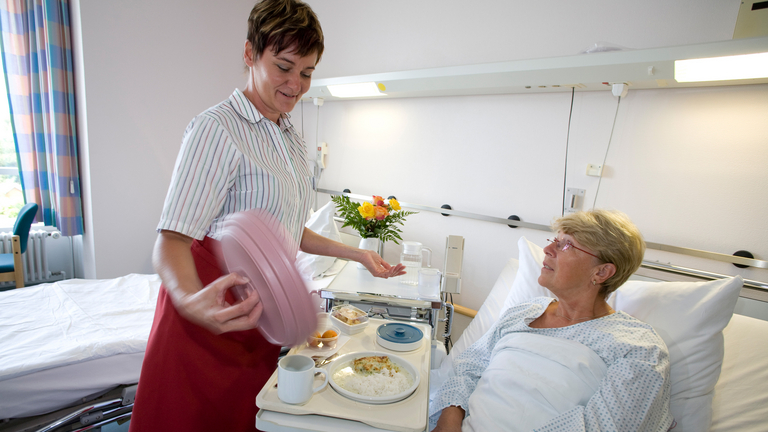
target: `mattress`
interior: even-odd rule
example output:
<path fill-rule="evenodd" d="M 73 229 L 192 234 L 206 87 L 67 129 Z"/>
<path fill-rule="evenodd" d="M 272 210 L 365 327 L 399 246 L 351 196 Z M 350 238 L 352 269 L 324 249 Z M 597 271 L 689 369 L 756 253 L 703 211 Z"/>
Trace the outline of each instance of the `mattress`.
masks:
<path fill-rule="evenodd" d="M 83 398 L 100 393 L 121 384 L 132 384 L 138 382 L 143 357 L 152 323 L 160 281 L 159 276 L 131 274 L 120 278 L 105 280 L 69 280 L 8 291 L 0 293 L 0 405 L 0 419 L 25 417 L 46 413 L 78 402 Z"/>

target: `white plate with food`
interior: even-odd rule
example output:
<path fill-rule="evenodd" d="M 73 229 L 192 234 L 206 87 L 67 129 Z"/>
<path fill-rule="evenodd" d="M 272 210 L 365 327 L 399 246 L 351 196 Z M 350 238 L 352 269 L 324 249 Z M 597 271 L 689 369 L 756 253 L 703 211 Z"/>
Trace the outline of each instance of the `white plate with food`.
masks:
<path fill-rule="evenodd" d="M 408 397 L 418 388 L 420 380 L 418 371 L 411 363 L 401 357 L 387 353 L 367 351 L 344 354 L 333 361 L 329 367 L 329 381 L 332 387 L 340 394 L 350 399 L 371 404 L 385 404 L 397 402 Z"/>

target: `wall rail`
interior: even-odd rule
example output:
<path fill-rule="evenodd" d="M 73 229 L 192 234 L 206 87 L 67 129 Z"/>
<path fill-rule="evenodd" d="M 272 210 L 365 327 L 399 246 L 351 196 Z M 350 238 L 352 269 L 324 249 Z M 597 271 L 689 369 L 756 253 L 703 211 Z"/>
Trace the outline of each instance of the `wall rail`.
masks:
<path fill-rule="evenodd" d="M 669 252 L 735 264 L 743 265 L 761 269 L 768 269 L 768 261 L 756 259 L 740 257 L 726 254 L 668 245 L 659 243 L 646 241 L 647 248 L 656 250 Z M 411 209 L 438 213 L 502 224 L 514 227 L 520 227 L 549 232 L 551 229 L 549 225 L 538 224 L 479 214 L 404 202 L 400 201 L 401 207 Z M 345 195 L 356 199 L 369 200 L 372 195 L 353 194 L 340 191 L 318 188 L 317 192 L 333 195 Z"/>

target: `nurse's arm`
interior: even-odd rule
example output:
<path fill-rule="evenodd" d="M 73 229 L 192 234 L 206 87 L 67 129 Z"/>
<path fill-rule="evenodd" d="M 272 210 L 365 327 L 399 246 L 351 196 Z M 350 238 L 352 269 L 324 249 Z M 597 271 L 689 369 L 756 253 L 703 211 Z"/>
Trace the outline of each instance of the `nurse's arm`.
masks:
<path fill-rule="evenodd" d="M 160 275 L 164 287 L 168 293 L 177 311 L 186 319 L 209 330 L 214 334 L 251 329 L 256 327 L 263 308 L 257 293 L 253 291 L 244 301 L 235 305 L 229 305 L 223 298 L 230 287 L 247 283 L 248 279 L 235 273 L 224 276 L 204 287 L 198 276 L 191 250 L 192 238 L 174 231 L 163 230 L 159 235 L 154 248 L 153 261 L 155 271 Z"/>
<path fill-rule="evenodd" d="M 386 278 L 405 274 L 404 267 L 401 263 L 391 267 L 385 260 L 374 251 L 358 249 L 324 237 L 305 227 L 302 238 L 300 247 L 303 252 L 319 255 L 336 257 L 350 260 L 358 262 L 362 264 L 376 277 Z"/>

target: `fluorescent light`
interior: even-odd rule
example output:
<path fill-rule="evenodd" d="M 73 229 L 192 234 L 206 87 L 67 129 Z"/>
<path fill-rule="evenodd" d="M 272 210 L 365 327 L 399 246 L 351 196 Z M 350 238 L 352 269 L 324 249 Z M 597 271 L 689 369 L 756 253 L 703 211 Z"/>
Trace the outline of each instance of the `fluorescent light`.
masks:
<path fill-rule="evenodd" d="M 675 61 L 675 81 L 680 82 L 690 82 L 713 81 L 747 79 L 768 78 L 768 53 L 757 53 L 753 54 L 698 59 L 682 60 Z"/>
<path fill-rule="evenodd" d="M 328 85 L 327 87 L 332 96 L 342 98 L 359 97 L 382 96 L 386 94 L 382 93 L 386 89 L 384 85 L 380 83 L 378 85 L 373 82 L 368 82 L 364 83 L 360 83 L 337 85 Z"/>

